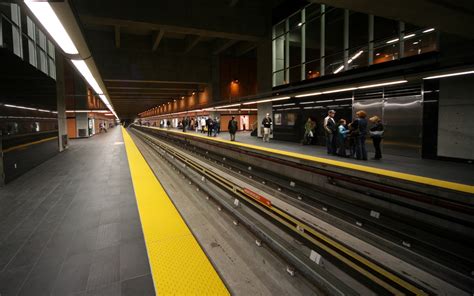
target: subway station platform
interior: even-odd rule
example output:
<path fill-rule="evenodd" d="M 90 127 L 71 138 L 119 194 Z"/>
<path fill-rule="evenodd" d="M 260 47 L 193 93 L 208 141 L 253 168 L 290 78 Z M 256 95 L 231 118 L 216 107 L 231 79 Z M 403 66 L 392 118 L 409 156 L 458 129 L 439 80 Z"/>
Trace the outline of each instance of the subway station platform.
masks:
<path fill-rule="evenodd" d="M 372 160 L 364 161 L 348 158 L 344 158 L 326 154 L 326 147 L 311 145 L 302 145 L 298 143 L 274 140 L 272 138 L 269 143 L 264 143 L 262 139 L 250 135 L 250 132 L 238 132 L 236 135 L 236 141 L 231 143 L 229 133 L 224 132 L 215 137 L 209 137 L 205 134 L 198 132 L 187 130 L 185 134 L 211 140 L 223 141 L 227 143 L 246 148 L 254 149 L 261 152 L 284 157 L 288 156 L 295 159 L 301 159 L 341 168 L 376 175 L 380 175 L 404 181 L 408 181 L 470 194 L 474 194 L 474 164 L 459 163 L 447 161 L 422 159 L 393 155 L 384 154 L 382 160 Z M 183 134 L 182 130 L 178 129 L 162 129 L 151 127 L 151 129 L 157 129 L 179 134 Z M 367 145 L 372 144 L 368 141 Z"/>
<path fill-rule="evenodd" d="M 0 189 L 0 295 L 139 295 L 204 293 L 216 295 L 228 295 L 227 289 L 140 153 L 126 131 L 117 127 L 91 138 L 72 141 L 69 149 L 32 170 Z"/>

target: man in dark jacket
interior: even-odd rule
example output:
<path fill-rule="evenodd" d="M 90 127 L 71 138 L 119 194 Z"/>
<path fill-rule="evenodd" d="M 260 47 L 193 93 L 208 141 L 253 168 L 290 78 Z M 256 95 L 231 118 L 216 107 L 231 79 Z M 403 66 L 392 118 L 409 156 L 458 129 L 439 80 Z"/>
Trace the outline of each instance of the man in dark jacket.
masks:
<path fill-rule="evenodd" d="M 269 142 L 271 132 L 272 124 L 272 120 L 269 113 L 267 113 L 265 118 L 262 120 L 263 132 L 263 142 Z"/>
<path fill-rule="evenodd" d="M 336 136 L 337 132 L 337 125 L 334 119 L 335 114 L 335 110 L 330 110 L 328 111 L 328 115 L 324 120 L 324 128 L 326 136 L 326 139 L 327 153 L 330 154 L 336 155 L 337 140 Z"/>
<path fill-rule="evenodd" d="M 213 129 L 214 127 L 214 123 L 213 119 L 209 117 L 206 122 L 207 128 L 207 132 L 208 136 L 212 136 Z"/>
<path fill-rule="evenodd" d="M 237 121 L 235 120 L 235 116 L 232 116 L 232 118 L 228 123 L 228 130 L 230 135 L 231 141 L 235 141 L 235 135 L 238 128 L 237 125 Z"/>

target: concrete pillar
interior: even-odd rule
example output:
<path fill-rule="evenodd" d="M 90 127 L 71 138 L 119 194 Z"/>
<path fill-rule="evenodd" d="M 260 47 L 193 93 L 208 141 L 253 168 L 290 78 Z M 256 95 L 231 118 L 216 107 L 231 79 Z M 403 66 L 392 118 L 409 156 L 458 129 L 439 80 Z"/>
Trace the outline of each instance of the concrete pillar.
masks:
<path fill-rule="evenodd" d="M 219 66 L 220 68 L 219 57 L 218 55 L 212 55 L 211 60 L 211 84 L 208 91 L 209 95 L 209 102 L 214 102 L 222 100 L 220 92 L 220 86 L 219 88 L 220 80 L 220 73 Z"/>
<path fill-rule="evenodd" d="M 343 36 L 344 56 L 344 70 L 348 70 L 349 68 L 349 20 L 349 10 L 345 8 L 344 13 L 344 25 Z"/>
<path fill-rule="evenodd" d="M 321 3 L 321 16 L 320 20 L 321 24 L 320 29 L 321 29 L 320 34 L 320 75 L 323 76 L 325 75 L 325 17 L 326 19 L 325 10 L 325 5 Z"/>
<path fill-rule="evenodd" d="M 273 116 L 272 109 L 273 103 L 271 102 L 266 102 L 268 103 L 263 103 L 257 104 L 257 120 L 258 126 L 257 124 L 258 137 L 263 137 L 262 129 L 262 125 L 261 124 L 267 113 L 269 113 L 273 121 Z M 273 134 L 269 136 L 273 139 Z"/>
<path fill-rule="evenodd" d="M 374 15 L 369 15 L 368 18 L 368 64 L 371 65 L 373 64 L 374 56 Z"/>
<path fill-rule="evenodd" d="M 65 96 L 64 73 L 64 59 L 61 54 L 56 51 L 56 57 L 55 55 L 56 65 L 56 84 L 57 106 L 58 129 L 59 147 L 59 152 L 61 152 L 68 147 L 67 126 L 66 105 Z"/>
<path fill-rule="evenodd" d="M 404 46 L 405 28 L 405 23 L 403 22 L 399 22 L 399 59 L 403 58 L 404 56 Z"/>
<path fill-rule="evenodd" d="M 301 31 L 301 80 L 305 80 L 306 78 L 306 28 L 306 11 L 304 8 L 301 13 L 301 24 L 302 22 Z"/>

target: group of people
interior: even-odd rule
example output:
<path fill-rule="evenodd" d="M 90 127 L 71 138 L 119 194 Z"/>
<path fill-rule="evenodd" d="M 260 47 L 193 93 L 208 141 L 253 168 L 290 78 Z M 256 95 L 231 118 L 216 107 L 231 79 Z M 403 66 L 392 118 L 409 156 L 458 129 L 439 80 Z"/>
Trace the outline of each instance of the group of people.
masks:
<path fill-rule="evenodd" d="M 178 123 L 178 127 L 180 127 L 184 133 L 187 130 L 195 130 L 196 132 L 207 133 L 208 136 L 216 137 L 220 132 L 220 117 L 210 118 L 212 117 L 204 118 L 206 117 L 198 118 L 187 118 L 187 117 Z M 168 127 L 170 126 L 170 122 L 168 120 Z"/>
<path fill-rule="evenodd" d="M 327 154 L 336 155 L 343 157 L 348 157 L 355 158 L 359 160 L 367 160 L 368 158 L 366 144 L 365 144 L 367 136 L 371 136 L 375 150 L 375 155 L 373 159 L 377 160 L 382 158 L 381 149 L 381 143 L 384 131 L 384 127 L 381 120 L 378 116 L 374 116 L 367 120 L 367 116 L 366 112 L 361 110 L 356 113 L 356 118 L 350 123 L 348 125 L 345 119 L 339 119 L 337 123 L 335 119 L 336 110 L 329 110 L 328 115 L 324 120 L 324 129 L 326 137 Z M 369 129 L 369 120 L 373 124 Z M 349 150 L 349 154 L 347 154 L 347 150 Z"/>

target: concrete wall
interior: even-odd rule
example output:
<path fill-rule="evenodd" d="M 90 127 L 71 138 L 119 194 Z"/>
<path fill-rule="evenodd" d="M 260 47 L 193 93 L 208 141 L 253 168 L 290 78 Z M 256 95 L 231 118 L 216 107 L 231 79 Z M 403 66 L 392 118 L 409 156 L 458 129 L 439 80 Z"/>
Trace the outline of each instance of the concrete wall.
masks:
<path fill-rule="evenodd" d="M 88 136 L 88 117 L 87 113 L 76 113 L 76 121 L 77 135 L 80 136 L 79 130 L 84 129 L 86 130 L 86 136 Z"/>
<path fill-rule="evenodd" d="M 438 156 L 451 157 L 465 159 L 474 159 L 474 121 L 472 117 L 474 113 L 474 75 L 463 76 L 441 79 L 440 84 L 438 135 Z"/>

